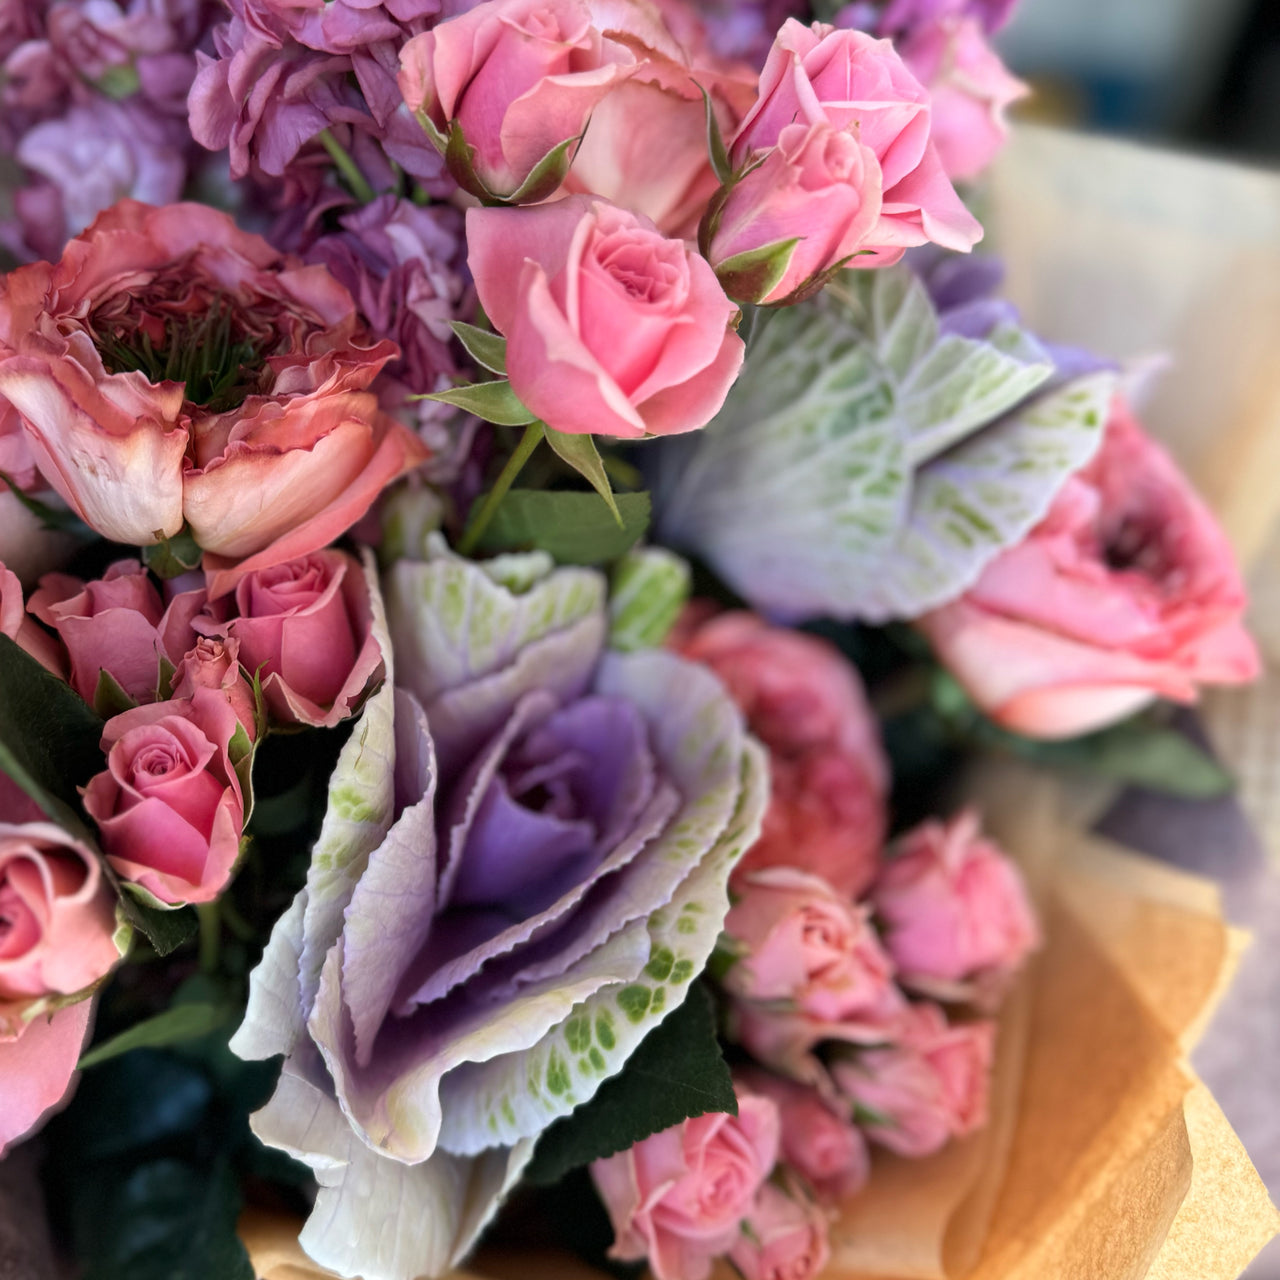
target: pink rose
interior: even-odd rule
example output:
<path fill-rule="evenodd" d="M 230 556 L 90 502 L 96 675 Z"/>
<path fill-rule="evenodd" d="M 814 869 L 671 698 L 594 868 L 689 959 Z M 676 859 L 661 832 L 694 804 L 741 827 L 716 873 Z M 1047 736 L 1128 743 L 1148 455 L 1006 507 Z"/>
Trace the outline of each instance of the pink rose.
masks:
<path fill-rule="evenodd" d="M 102 578 L 88 583 L 65 574 L 46 574 L 28 602 L 28 610 L 43 623 L 57 631 L 70 656 L 70 683 L 87 702 L 93 702 L 101 673 L 106 672 L 135 701 L 155 700 L 162 660 L 176 665 L 196 638 L 190 622 L 205 604 L 205 592 L 198 590 L 177 594 L 166 607 L 146 568 L 139 561 L 128 559 L 112 563 Z"/>
<path fill-rule="evenodd" d="M 115 942 L 114 898 L 92 853 L 53 824 L 37 821 L 18 824 L 0 822 L 0 1078 L 5 1082 L 0 1102 L 0 1156 L 9 1144 L 28 1133 L 66 1094 L 88 1027 L 92 1004 L 87 998 L 50 1016 L 39 1007 L 49 997 L 72 996 L 100 980 L 120 958 Z"/>
<path fill-rule="evenodd" d="M 784 628 L 774 627 L 748 612 L 728 612 L 710 616 L 696 607 L 689 611 L 670 644 L 685 656 L 708 666 L 718 675 L 770 753 L 771 797 L 761 836 L 738 865 L 738 875 L 772 866 L 792 866 L 819 876 L 846 897 L 858 898 L 875 877 L 885 830 L 888 769 L 878 737 L 878 729 L 855 669 L 827 642 Z"/>
<path fill-rule="evenodd" d="M 327 550 L 244 576 L 235 590 L 237 616 L 224 625 L 198 619 L 196 627 L 210 634 L 223 632 L 238 644 L 240 663 L 260 676 L 268 707 L 278 721 L 330 727 L 352 714 L 357 700 L 385 671 L 384 657 L 372 632 L 372 610 L 369 588 L 359 562 L 345 552 Z"/>
<path fill-rule="evenodd" d="M 65 677 L 66 658 L 58 642 L 30 619 L 25 609 L 22 587 L 17 577 L 0 562 L 0 634 L 6 635 L 49 670 L 60 677 Z"/>
<path fill-rule="evenodd" d="M 817 1090 L 763 1071 L 748 1069 L 740 1074 L 747 1088 L 773 1100 L 779 1109 L 782 1160 L 802 1176 L 826 1203 L 836 1203 L 857 1193 L 865 1184 L 870 1172 L 869 1152 L 864 1135 Z"/>
<path fill-rule="evenodd" d="M 727 292 L 738 301 L 769 305 L 798 302 L 822 284 L 826 275 L 859 251 L 878 225 L 881 212 L 881 170 L 873 153 L 859 142 L 853 132 L 822 123 L 788 125 L 780 132 L 778 145 L 766 153 L 762 163 L 729 188 L 722 207 L 713 206 L 705 225 L 709 231 L 708 257 Z M 738 260 L 740 255 L 771 252 L 776 260 L 765 268 Z"/>
<path fill-rule="evenodd" d="M 975 1131 L 985 1124 L 995 1028 L 989 1021 L 948 1025 L 943 1011 L 934 1004 L 915 1004 L 904 1021 L 898 1044 L 865 1050 L 834 1065 L 833 1074 L 840 1090 L 863 1114 L 855 1114 L 868 1136 L 902 1156 L 921 1157 L 939 1150 L 949 1140 Z"/>
<path fill-rule="evenodd" d="M 789 18 L 780 30 L 761 75 L 758 98 L 733 143 L 732 159 L 739 168 L 757 153 L 779 145 L 782 133 L 789 125 L 827 123 L 839 130 L 852 130 L 879 162 L 883 200 L 879 222 L 863 247 L 876 252 L 854 258 L 853 266 L 880 266 L 896 260 L 906 248 L 931 241 L 956 251 L 968 251 L 981 236 L 981 227 L 963 205 L 947 178 L 933 141 L 929 93 L 911 73 L 888 40 L 878 40 L 861 31 L 836 29 L 816 22 L 810 28 Z"/>
<path fill-rule="evenodd" d="M 1067 481 L 1043 521 L 1021 543 L 996 557 L 966 594 L 917 620 L 941 659 L 981 709 L 1008 729 L 1033 737 L 1062 738 L 1089 732 L 1130 714 L 1160 695 L 1181 702 L 1194 702 L 1200 684 L 1245 684 L 1259 672 L 1258 653 L 1244 626 L 1245 591 L 1234 555 L 1221 528 L 1165 451 L 1145 434 L 1122 401 L 1116 400 L 1099 453 L 1088 466 Z"/>
<path fill-rule="evenodd" d="M 398 84 L 408 109 L 425 115 L 439 135 L 447 136 L 455 124 L 473 153 L 468 163 L 450 165 L 461 184 L 478 195 L 512 196 L 530 178 L 541 161 L 560 145 L 581 135 L 596 104 L 635 65 L 635 55 L 624 45 L 603 35 L 594 24 L 587 0 L 487 0 L 470 10 L 410 39 L 401 50 Z M 547 198 L 559 186 L 571 155 L 562 166 L 520 197 L 532 201 Z"/>
<path fill-rule="evenodd" d="M 1031 92 L 1028 86 L 1009 72 L 987 39 L 979 19 L 951 14 L 917 26 L 898 47 L 905 63 L 930 92 L 933 116 L 931 136 L 948 177 L 955 181 L 974 178 L 996 157 L 1008 136 L 1006 107 Z"/>
<path fill-rule="evenodd" d="M 798 1195 L 792 1196 L 774 1185 L 766 1184 L 758 1194 L 744 1228 L 729 1253 L 730 1260 L 744 1280 L 809 1280 L 820 1273 L 830 1259 L 828 1218 L 820 1207 Z"/>
<path fill-rule="evenodd" d="M 854 906 L 839 896 L 820 878 L 792 868 L 775 867 L 741 876 L 735 882 L 736 901 L 723 926 L 739 956 L 724 979 L 725 989 L 740 999 L 764 1002 L 785 1002 L 821 1020 L 836 1021 L 882 1006 L 892 983 L 893 967 L 870 922 L 870 907 Z"/>
<path fill-rule="evenodd" d="M 978 816 L 970 809 L 946 824 L 935 820 L 922 823 L 899 839 L 872 889 L 872 900 L 884 930 L 885 942 L 904 983 L 943 998 L 966 998 L 977 987 L 990 993 L 1007 979 L 1039 942 L 1039 930 L 1022 878 L 1014 864 L 993 842 L 980 838 Z"/>
<path fill-rule="evenodd" d="M 240 783 L 228 754 L 238 721 L 228 700 L 217 691 L 198 687 L 189 700 L 156 703 L 127 711 L 107 721 L 102 742 L 109 767 L 89 781 L 84 800 L 86 810 L 98 825 L 107 859 L 120 876 L 139 885 L 164 904 L 211 901 L 229 880 L 238 856 L 244 820 L 244 801 Z"/>
<path fill-rule="evenodd" d="M 739 312 L 724 294 L 707 262 L 681 242 L 664 238 L 648 220 L 593 198 L 577 196 L 529 209 L 471 209 L 466 216 L 469 262 L 484 311 L 508 340 L 507 369 L 513 391 L 532 412 L 558 431 L 632 438 L 689 431 L 705 425 L 720 408 L 742 364 L 744 345 L 733 330 Z"/>
<path fill-rule="evenodd" d="M 227 700 L 237 720 L 244 728 L 251 742 L 257 737 L 257 712 L 254 694 L 239 661 L 239 641 L 234 638 L 200 637 L 177 665 L 172 680 L 172 700 L 179 701 L 192 699 L 197 689 L 215 690 Z"/>
<path fill-rule="evenodd" d="M 725 1252 L 736 1238 L 740 1223 L 776 1161 L 779 1139 L 778 1111 L 771 1100 L 739 1091 L 737 1118 L 721 1112 L 703 1115 L 653 1135 L 627 1150 L 592 1164 L 591 1175 L 611 1217 L 616 1237 L 610 1256 L 629 1261 L 647 1258 L 657 1280 L 706 1280 L 715 1256 Z"/>
<path fill-rule="evenodd" d="M 370 341 L 360 328 L 351 296 L 323 269 L 280 256 L 262 239 L 239 230 L 228 215 L 201 204 L 179 204 L 156 209 L 123 200 L 68 244 L 58 264 L 36 263 L 9 274 L 0 293 L 0 392 L 18 409 L 35 462 L 53 487 L 94 530 L 113 540 L 143 546 L 180 532 L 185 522 L 205 553 L 215 597 L 232 588 L 237 575 L 321 548 L 358 521 L 384 486 L 422 459 L 422 449 L 409 430 L 382 414 L 368 386 L 396 351 L 393 343 Z"/>

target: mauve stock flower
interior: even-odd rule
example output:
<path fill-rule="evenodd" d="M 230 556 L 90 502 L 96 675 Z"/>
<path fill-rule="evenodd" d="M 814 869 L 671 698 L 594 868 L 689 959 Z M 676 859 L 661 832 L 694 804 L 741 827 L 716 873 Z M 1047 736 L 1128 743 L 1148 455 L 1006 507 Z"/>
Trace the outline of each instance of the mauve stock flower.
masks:
<path fill-rule="evenodd" d="M 647 1260 L 657 1280 L 707 1280 L 715 1257 L 729 1251 L 776 1160 L 779 1143 L 779 1115 L 771 1099 L 738 1090 L 738 1114 L 708 1113 L 653 1135 L 626 1150 L 591 1164 L 591 1177 L 610 1215 L 616 1238 L 609 1255 L 624 1261 Z"/>
<path fill-rule="evenodd" d="M 710 667 L 723 682 L 770 753 L 771 797 L 761 836 L 740 864 L 739 875 L 770 867 L 790 867 L 813 873 L 851 899 L 860 895 L 874 879 L 885 832 L 888 766 L 879 742 L 878 729 L 855 669 L 827 642 L 784 628 L 742 611 L 719 613 L 697 604 L 688 610 L 668 643 L 685 656 Z"/>
<path fill-rule="evenodd" d="M 898 38 L 921 26 L 943 18 L 975 19 L 987 34 L 992 34 L 1006 24 L 1019 0 L 890 0 L 880 9 L 876 34 Z"/>
<path fill-rule="evenodd" d="M 819 1206 L 799 1193 L 790 1194 L 771 1183 L 761 1188 L 728 1257 L 743 1280 L 809 1280 L 820 1273 L 830 1258 L 828 1217 Z"/>
<path fill-rule="evenodd" d="M 420 461 L 424 452 L 411 432 L 382 412 L 368 386 L 397 351 L 391 341 L 374 341 L 361 330 L 350 294 L 322 268 L 279 255 L 258 237 L 239 231 L 227 215 L 197 203 L 155 208 L 124 200 L 69 244 L 59 264 L 37 263 L 9 274 L 0 293 L 0 391 L 19 412 L 33 456 L 49 483 L 94 530 L 116 541 L 142 546 L 179 533 L 185 521 L 205 554 L 213 597 L 230 590 L 238 576 L 323 547 L 362 517 L 384 486 Z"/>
<path fill-rule="evenodd" d="M 763 805 L 763 759 L 711 675 L 669 653 L 608 654 L 604 578 L 592 570 L 552 568 L 546 556 L 506 557 L 485 567 L 455 557 L 432 534 L 426 562 L 397 561 L 386 577 L 390 640 L 373 610 L 389 678 L 367 702 L 334 773 L 331 802 L 305 889 L 277 928 L 252 981 L 247 1017 L 232 1044 L 244 1057 L 286 1055 L 280 1088 L 253 1123 L 258 1135 L 314 1164 L 327 1188 L 301 1243 L 320 1264 L 373 1280 L 405 1280 L 449 1270 L 510 1184 L 543 1128 L 592 1096 L 657 1022 L 682 1001 L 712 952 L 728 907 L 727 881 L 735 859 L 753 837 Z M 385 1204 L 371 1205 L 367 1178 L 387 1188 Z M 472 1185 L 466 1215 L 449 1206 Z"/>
<path fill-rule="evenodd" d="M 1005 727 L 1031 737 L 1062 738 L 1089 732 L 1129 715 L 1159 696 L 1192 703 L 1201 685 L 1246 683 L 1257 675 L 1260 659 L 1244 624 L 1245 590 L 1234 554 L 1218 522 L 1167 453 L 1145 433 L 1121 399 L 1115 401 L 1098 455 L 1063 486 L 1044 520 L 1022 542 L 997 556 L 966 594 L 917 620 L 939 657 L 981 709 Z"/>

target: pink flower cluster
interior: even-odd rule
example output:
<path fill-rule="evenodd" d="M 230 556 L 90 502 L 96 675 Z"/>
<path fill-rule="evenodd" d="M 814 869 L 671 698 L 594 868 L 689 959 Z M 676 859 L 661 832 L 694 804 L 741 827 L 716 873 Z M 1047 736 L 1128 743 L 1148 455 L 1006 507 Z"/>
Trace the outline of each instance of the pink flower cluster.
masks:
<path fill-rule="evenodd" d="M 780 1276 L 805 1280 L 826 1265 L 829 1212 L 862 1188 L 871 1170 L 870 1143 L 916 1159 L 984 1125 L 996 1027 L 987 1017 L 1040 936 L 1025 887 L 1013 863 L 981 833 L 975 813 L 923 823 L 883 849 L 886 768 L 856 675 L 831 646 L 741 613 L 715 614 L 693 605 L 672 642 L 716 671 L 769 751 L 775 788 L 763 835 L 735 870 L 720 984 L 729 1033 L 757 1064 L 737 1070 L 738 1115 L 699 1116 L 593 1165 L 593 1177 L 615 1226 L 614 1257 L 648 1260 L 658 1280 L 705 1280 L 716 1257 L 726 1256 L 748 1280 Z M 812 820 L 779 841 L 779 822 L 807 809 Z M 832 795 L 861 808 L 862 824 L 829 808 Z M 811 768 L 795 770 L 798 751 Z"/>

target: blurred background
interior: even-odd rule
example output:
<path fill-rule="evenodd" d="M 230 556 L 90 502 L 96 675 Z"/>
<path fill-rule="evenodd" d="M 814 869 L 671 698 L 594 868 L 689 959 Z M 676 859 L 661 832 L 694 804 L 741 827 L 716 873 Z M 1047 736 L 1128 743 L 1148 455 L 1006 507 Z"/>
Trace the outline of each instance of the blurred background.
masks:
<path fill-rule="evenodd" d="M 1066 123 L 1272 165 L 1280 164 L 1280 0 L 1024 0 L 997 42 L 1011 69 L 1036 85 L 1038 101 L 1026 114 L 1047 122 Z"/>

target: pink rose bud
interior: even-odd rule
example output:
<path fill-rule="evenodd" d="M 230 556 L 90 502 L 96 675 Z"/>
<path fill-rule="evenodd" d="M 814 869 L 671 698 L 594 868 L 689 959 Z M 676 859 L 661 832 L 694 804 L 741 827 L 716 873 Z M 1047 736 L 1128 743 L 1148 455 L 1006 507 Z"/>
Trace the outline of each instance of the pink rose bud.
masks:
<path fill-rule="evenodd" d="M 166 607 L 148 572 L 138 560 L 122 560 L 111 565 L 102 579 L 88 582 L 63 574 L 46 574 L 28 602 L 29 612 L 57 631 L 70 656 L 70 682 L 80 696 L 92 704 L 102 672 L 109 674 L 127 695 L 137 701 L 153 701 L 156 695 L 162 659 L 176 665 L 195 638 L 189 619 L 204 603 L 203 591 L 179 595 Z"/>
<path fill-rule="evenodd" d="M 839 130 L 824 121 L 810 125 L 790 124 L 781 131 L 777 145 L 765 154 L 761 163 L 728 188 L 722 206 L 713 205 L 704 224 L 710 233 L 707 255 L 728 295 L 741 302 L 778 306 L 801 301 L 822 286 L 829 274 L 841 266 L 857 266 L 854 258 L 879 222 L 881 211 L 881 170 L 873 153 L 859 142 L 853 130 Z"/>
<path fill-rule="evenodd" d="M 135 882 L 162 902 L 172 904 L 212 901 L 229 880 L 238 856 L 244 820 L 243 792 L 227 751 L 238 724 L 230 703 L 219 691 L 198 687 L 190 699 L 151 704 L 130 710 L 107 721 L 102 742 L 109 768 L 92 778 L 85 792 L 85 808 L 99 826 L 102 845 L 113 868 L 125 879 Z"/>
<path fill-rule="evenodd" d="M 932 137 L 947 176 L 954 181 L 974 178 L 995 158 L 1008 137 L 1007 106 L 1030 93 L 1029 87 L 1009 72 L 989 42 L 978 18 L 950 15 L 916 26 L 898 48 L 906 64 L 931 93 Z"/>
<path fill-rule="evenodd" d="M 201 637 L 177 666 L 173 679 L 172 696 L 174 700 L 191 699 L 198 688 L 216 690 L 225 697 L 252 742 L 257 734 L 255 697 L 238 660 L 239 642 L 234 638 Z"/>
<path fill-rule="evenodd" d="M 0 1081 L 0 1156 L 9 1143 L 27 1134 L 65 1095 L 87 1031 L 91 1005 L 87 998 L 52 1016 L 32 1010 L 46 997 L 74 995 L 101 979 L 120 957 L 115 943 L 114 898 L 92 853 L 53 824 L 37 821 L 20 823 L 0 822 Z M 8 814 L 18 808 L 7 801 L 6 786 L 0 786 L 0 801 Z"/>
<path fill-rule="evenodd" d="M 572 149 L 540 174 L 540 167 L 557 148 L 581 136 L 595 105 L 637 62 L 627 45 L 606 37 L 593 25 L 591 7 L 583 0 L 489 0 L 413 38 L 401 49 L 398 85 L 408 108 L 425 116 L 438 135 L 446 137 L 455 125 L 472 153 L 468 161 L 452 158 L 450 166 L 460 184 L 478 196 L 518 197 L 531 203 L 547 198 L 560 186 L 572 158 Z"/>
<path fill-rule="evenodd" d="M 809 1280 L 820 1273 L 830 1259 L 828 1218 L 819 1206 L 797 1194 L 793 1196 L 770 1183 L 760 1190 L 740 1234 L 729 1253 L 729 1258 L 744 1280 Z"/>
<path fill-rule="evenodd" d="M 13 640 L 47 669 L 62 678 L 66 676 L 66 657 L 58 641 L 33 622 L 26 612 L 21 581 L 0 562 L 0 632 Z"/>
<path fill-rule="evenodd" d="M 243 577 L 234 593 L 238 616 L 223 624 L 197 620 L 197 628 L 208 634 L 223 633 L 238 643 L 240 663 L 249 673 L 258 673 L 269 710 L 277 721 L 331 727 L 352 714 L 359 699 L 385 669 L 383 656 L 372 632 L 372 611 L 368 583 L 357 559 L 337 550 L 325 550 Z"/>
<path fill-rule="evenodd" d="M 844 896 L 859 897 L 875 877 L 885 832 L 888 767 L 880 744 L 878 726 L 866 700 L 858 674 L 830 643 L 773 625 L 747 612 L 708 613 L 695 604 L 668 643 L 686 657 L 709 666 L 719 677 L 770 754 L 771 797 L 760 837 L 738 865 L 737 877 L 772 866 L 796 867 L 820 877 Z"/>
<path fill-rule="evenodd" d="M 975 986 L 993 995 L 1039 942 L 1039 930 L 1021 875 L 1010 859 L 993 843 L 980 837 L 978 816 L 970 809 L 947 823 L 929 820 L 900 837 L 872 889 L 872 901 L 884 928 L 885 943 L 904 984 L 943 998 L 966 998 Z"/>
<path fill-rule="evenodd" d="M 877 225 L 866 236 L 862 247 L 874 253 L 854 259 L 854 266 L 879 266 L 897 260 L 906 248 L 930 242 L 966 253 L 981 236 L 981 227 L 963 205 L 947 177 L 932 139 L 930 95 L 902 61 L 890 40 L 878 40 L 861 31 L 836 29 L 817 22 L 809 27 L 789 18 L 779 32 L 760 78 L 758 98 L 733 143 L 731 157 L 738 169 L 778 144 L 788 126 L 826 123 L 839 131 L 852 131 L 878 163 L 883 200 Z"/>
<path fill-rule="evenodd" d="M 746 1088 L 773 1100 L 780 1112 L 781 1159 L 805 1179 L 824 1202 L 835 1203 L 852 1196 L 864 1186 L 870 1171 L 869 1150 L 863 1134 L 816 1089 L 763 1071 L 749 1069 L 739 1073 Z"/>
<path fill-rule="evenodd" d="M 470 265 L 484 311 L 508 340 L 507 369 L 512 389 L 529 410 L 557 431 L 631 438 L 679 433 L 702 427 L 718 412 L 741 366 L 745 346 L 734 330 L 739 310 L 726 298 L 708 262 L 681 241 L 666 239 L 649 220 L 590 197 L 574 196 L 531 209 L 470 209 L 466 221 Z"/>
<path fill-rule="evenodd" d="M 948 1025 L 944 1014 L 935 1004 L 914 1004 L 905 1020 L 899 1042 L 888 1047 L 868 1049 L 835 1064 L 832 1073 L 841 1092 L 856 1106 L 855 1114 L 869 1137 L 902 1156 L 921 1157 L 939 1150 L 949 1140 L 977 1130 L 985 1124 L 995 1024 L 978 1022 Z"/>
<path fill-rule="evenodd" d="M 1133 713 L 1157 697 L 1192 703 L 1202 685 L 1245 683 L 1257 677 L 1259 654 L 1244 625 L 1245 589 L 1233 551 L 1219 524 L 1166 452 L 1148 436 L 1118 398 L 1097 456 L 1063 486 L 1044 520 L 1023 541 L 992 560 L 968 593 L 917 620 L 941 659 L 979 707 L 1006 728 L 1036 738 L 1064 738 L 1090 732 Z"/>
<path fill-rule="evenodd" d="M 784 1002 L 821 1020 L 836 1021 L 882 1007 L 893 984 L 893 967 L 870 922 L 870 907 L 851 905 L 819 878 L 790 868 L 776 867 L 748 874 L 735 882 L 736 901 L 723 926 L 739 957 L 723 979 L 726 990 L 741 999 L 763 1002 Z"/>
<path fill-rule="evenodd" d="M 738 1091 L 738 1117 L 722 1113 L 705 1114 L 653 1135 L 625 1151 L 592 1164 L 591 1175 L 613 1223 L 616 1239 L 609 1255 L 624 1261 L 647 1259 L 657 1280 L 706 1280 L 715 1257 L 727 1251 L 738 1235 L 739 1225 L 776 1161 L 779 1141 L 778 1110 L 770 1100 Z"/>

